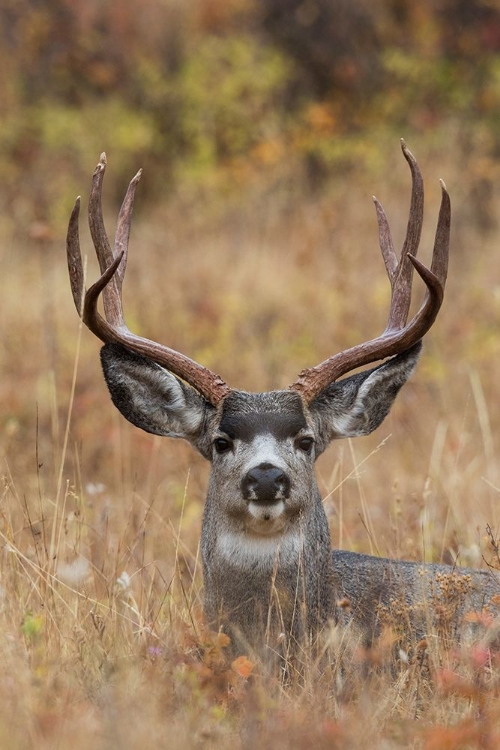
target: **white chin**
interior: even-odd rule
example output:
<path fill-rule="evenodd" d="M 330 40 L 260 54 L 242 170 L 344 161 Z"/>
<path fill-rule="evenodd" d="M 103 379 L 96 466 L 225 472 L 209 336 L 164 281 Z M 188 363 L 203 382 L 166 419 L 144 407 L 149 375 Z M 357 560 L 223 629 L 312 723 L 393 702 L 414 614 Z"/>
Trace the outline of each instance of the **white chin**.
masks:
<path fill-rule="evenodd" d="M 251 517 L 249 520 L 248 528 L 256 533 L 267 535 L 274 534 L 282 530 L 285 519 L 284 515 L 285 505 L 281 500 L 273 504 L 267 505 L 250 501 L 248 508 L 249 513 Z"/>

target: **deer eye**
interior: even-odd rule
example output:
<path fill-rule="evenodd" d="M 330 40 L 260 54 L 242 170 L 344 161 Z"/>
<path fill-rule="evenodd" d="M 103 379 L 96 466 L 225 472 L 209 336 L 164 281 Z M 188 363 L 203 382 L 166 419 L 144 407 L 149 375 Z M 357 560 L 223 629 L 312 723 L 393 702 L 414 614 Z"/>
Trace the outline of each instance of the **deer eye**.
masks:
<path fill-rule="evenodd" d="M 216 438 L 213 444 L 217 453 L 222 454 L 229 451 L 232 447 L 232 443 L 228 440 L 223 438 Z"/>
<path fill-rule="evenodd" d="M 303 437 L 298 439 L 296 443 L 297 448 L 307 453 L 310 452 L 314 443 L 314 439 L 311 437 Z"/>

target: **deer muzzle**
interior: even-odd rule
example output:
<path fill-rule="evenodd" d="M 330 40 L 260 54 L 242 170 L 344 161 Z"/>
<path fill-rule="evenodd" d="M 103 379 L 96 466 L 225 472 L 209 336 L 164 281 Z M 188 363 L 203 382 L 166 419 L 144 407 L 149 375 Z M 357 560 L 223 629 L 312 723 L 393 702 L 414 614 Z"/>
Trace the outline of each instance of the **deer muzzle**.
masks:
<path fill-rule="evenodd" d="M 263 463 L 251 469 L 250 469 L 241 481 L 241 488 L 242 494 L 245 500 L 264 504 L 272 504 L 285 499 L 289 497 L 290 489 L 290 480 L 283 470 L 269 463 Z"/>

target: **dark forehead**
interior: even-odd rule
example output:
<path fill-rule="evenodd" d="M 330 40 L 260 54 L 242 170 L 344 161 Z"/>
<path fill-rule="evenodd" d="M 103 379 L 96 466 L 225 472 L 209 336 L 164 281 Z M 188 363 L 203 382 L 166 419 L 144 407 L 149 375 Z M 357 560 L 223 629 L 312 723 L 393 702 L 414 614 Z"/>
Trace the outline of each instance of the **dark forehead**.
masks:
<path fill-rule="evenodd" d="M 225 433 L 233 439 L 237 438 L 246 441 L 250 441 L 258 434 L 269 433 L 278 439 L 284 439 L 296 435 L 299 431 L 307 426 L 302 402 L 298 394 L 288 391 L 278 391 L 257 394 L 235 391 L 227 396 L 223 403 L 222 415 L 219 427 Z"/>

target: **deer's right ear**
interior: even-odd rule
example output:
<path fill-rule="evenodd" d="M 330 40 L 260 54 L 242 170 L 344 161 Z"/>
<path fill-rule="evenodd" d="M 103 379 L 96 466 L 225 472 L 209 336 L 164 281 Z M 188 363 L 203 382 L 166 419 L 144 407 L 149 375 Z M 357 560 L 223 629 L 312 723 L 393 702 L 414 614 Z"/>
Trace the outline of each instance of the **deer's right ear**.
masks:
<path fill-rule="evenodd" d="M 105 378 L 113 403 L 128 421 L 147 432 L 157 435 L 182 438 L 188 441 L 207 458 L 211 457 L 210 444 L 205 431 L 207 420 L 216 410 L 197 391 L 151 360 L 134 353 L 119 344 L 108 343 L 101 350 L 101 361 Z"/>

